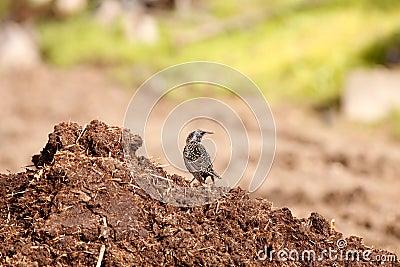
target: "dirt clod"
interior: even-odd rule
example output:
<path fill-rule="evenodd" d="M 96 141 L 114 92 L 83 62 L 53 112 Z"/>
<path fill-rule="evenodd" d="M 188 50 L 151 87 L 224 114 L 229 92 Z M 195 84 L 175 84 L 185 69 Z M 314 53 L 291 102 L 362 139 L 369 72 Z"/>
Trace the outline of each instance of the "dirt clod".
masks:
<path fill-rule="evenodd" d="M 103 244 L 105 248 L 102 266 L 214 266 L 218 265 L 241 266 L 262 266 L 268 263 L 272 266 L 281 266 L 278 251 L 297 251 L 301 255 L 302 251 L 315 251 L 316 258 L 301 259 L 291 258 L 286 262 L 298 266 L 381 266 L 383 256 L 394 258 L 395 254 L 363 246 L 361 238 L 355 237 L 344 238 L 340 232 L 331 231 L 328 221 L 315 212 L 307 219 L 296 219 L 288 208 L 276 209 L 266 199 L 252 199 L 240 188 L 233 189 L 224 197 L 210 204 L 194 207 L 176 207 L 156 201 L 136 185 L 135 179 L 146 170 L 150 170 L 159 176 L 167 178 L 181 186 L 189 186 L 185 179 L 176 175 L 171 176 L 144 157 L 137 157 L 133 154 L 141 144 L 140 136 L 132 135 L 130 140 L 133 152 L 131 156 L 135 170 L 131 172 L 124 161 L 122 147 L 121 128 L 110 127 L 100 121 L 93 121 L 85 127 L 72 123 L 62 123 L 55 126 L 54 132 L 49 135 L 49 141 L 39 155 L 35 155 L 32 160 L 37 169 L 15 174 L 0 174 L 0 181 L 0 241 L 0 266 L 96 266 Z M 337 257 L 333 259 L 320 254 L 325 250 L 339 250 L 338 244 L 343 245 L 340 249 L 352 249 L 362 253 L 369 250 L 368 259 L 355 260 Z M 396 259 L 387 266 L 400 266 L 400 262 Z"/>

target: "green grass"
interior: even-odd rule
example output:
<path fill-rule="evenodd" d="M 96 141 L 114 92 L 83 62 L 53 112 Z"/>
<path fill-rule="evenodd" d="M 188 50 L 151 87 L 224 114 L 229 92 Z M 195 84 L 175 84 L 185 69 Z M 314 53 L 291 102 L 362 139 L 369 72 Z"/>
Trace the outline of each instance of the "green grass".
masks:
<path fill-rule="evenodd" d="M 398 0 L 345 0 L 327 1 L 314 7 L 298 10 L 293 8 L 298 1 L 269 1 L 267 8 L 274 10 L 280 10 L 280 14 L 246 29 L 222 33 L 218 36 L 181 47 L 175 47 L 170 39 L 175 34 L 179 34 L 179 30 L 168 23 L 175 18 L 161 18 L 160 24 L 162 35 L 160 45 L 150 46 L 129 43 L 118 28 L 104 29 L 83 16 L 62 22 L 42 23 L 40 29 L 42 40 L 43 53 L 50 62 L 63 66 L 89 62 L 93 63 L 116 64 L 120 66 L 115 76 L 133 83 L 140 82 L 136 79 L 129 80 L 129 74 L 120 74 L 130 72 L 132 64 L 154 72 L 171 65 L 194 60 L 206 60 L 220 62 L 236 68 L 254 80 L 269 99 L 280 101 L 293 101 L 301 103 L 318 103 L 338 97 L 344 77 L 349 69 L 365 65 L 362 53 L 370 45 L 400 29 L 400 5 Z M 243 9 L 239 1 L 214 2 L 210 7 L 216 18 L 224 18 L 238 15 Z M 256 0 L 247 9 L 265 8 L 265 1 Z M 181 25 L 188 27 L 185 21 L 178 21 Z"/>
<path fill-rule="evenodd" d="M 261 9 L 278 9 L 282 10 L 289 9 L 299 2 L 298 0 L 267 0 L 269 1 L 261 0 L 254 0 L 245 2 L 238 0 L 219 1 L 213 0 L 204 0 L 204 4 L 212 15 L 218 18 L 225 18 L 234 16 L 239 15 L 242 13 L 249 12 Z"/>
<path fill-rule="evenodd" d="M 44 57 L 52 63 L 59 66 L 69 66 L 81 63 L 91 63 L 109 65 L 140 62 L 146 61 L 151 62 L 151 59 L 154 54 L 163 54 L 167 48 L 165 41 L 161 41 L 159 44 L 152 46 L 130 42 L 125 39 L 122 29 L 118 25 L 111 27 L 107 27 L 100 25 L 91 19 L 88 15 L 83 14 L 63 21 L 46 21 L 39 24 L 39 28 L 41 39 L 41 46 Z"/>
<path fill-rule="evenodd" d="M 255 80 L 265 93 L 273 98 L 288 98 L 302 101 L 319 101 L 338 96 L 345 73 L 352 67 L 359 65 L 359 51 L 379 37 L 400 27 L 399 19 L 400 9 L 388 11 L 373 10 L 365 11 L 356 5 L 339 8 L 318 8 L 294 13 L 289 16 L 280 17 L 257 26 L 245 32 L 237 32 L 231 33 L 187 47 L 177 54 L 178 61 L 197 60 L 212 60 L 219 61 L 237 68 Z"/>
<path fill-rule="evenodd" d="M 386 123 L 389 127 L 389 132 L 394 139 L 399 140 L 400 140 L 400 110 L 393 110 L 389 115 L 387 119 L 386 118 Z"/>
<path fill-rule="evenodd" d="M 7 14 L 10 8 L 10 0 L 3 0 L 1 1 L 0 2 L 0 19 L 3 19 Z"/>

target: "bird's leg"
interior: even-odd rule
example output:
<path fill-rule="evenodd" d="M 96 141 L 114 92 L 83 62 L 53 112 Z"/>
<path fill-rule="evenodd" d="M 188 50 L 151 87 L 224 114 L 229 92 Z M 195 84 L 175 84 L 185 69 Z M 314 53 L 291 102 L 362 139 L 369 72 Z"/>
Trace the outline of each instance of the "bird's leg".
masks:
<path fill-rule="evenodd" d="M 208 173 L 204 174 L 207 176 L 203 176 L 204 185 L 202 185 L 206 188 L 211 188 L 212 184 L 213 183 L 206 182 L 207 178 L 210 176 L 212 180 L 212 175 L 211 177 Z"/>
<path fill-rule="evenodd" d="M 193 178 L 190 182 L 190 186 L 194 180 L 197 180 L 202 186 L 203 182 L 202 183 L 203 179 L 202 176 L 198 173 L 191 173 L 193 174 Z"/>

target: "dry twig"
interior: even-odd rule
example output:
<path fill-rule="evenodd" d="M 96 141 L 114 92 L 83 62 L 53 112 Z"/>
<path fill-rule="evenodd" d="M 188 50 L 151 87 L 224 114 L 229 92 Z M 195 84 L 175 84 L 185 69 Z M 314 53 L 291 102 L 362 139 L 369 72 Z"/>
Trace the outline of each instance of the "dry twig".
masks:
<path fill-rule="evenodd" d="M 100 252 L 96 266 L 96 267 L 100 267 L 102 262 L 103 257 L 105 252 L 105 245 L 103 244 L 100 249 Z"/>

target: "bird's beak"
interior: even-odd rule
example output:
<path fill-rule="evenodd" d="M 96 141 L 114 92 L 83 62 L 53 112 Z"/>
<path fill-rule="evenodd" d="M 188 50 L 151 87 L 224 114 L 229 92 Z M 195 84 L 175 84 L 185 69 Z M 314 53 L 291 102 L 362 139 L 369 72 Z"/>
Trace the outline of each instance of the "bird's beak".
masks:
<path fill-rule="evenodd" d="M 213 132 L 203 131 L 203 134 L 213 134 Z"/>

